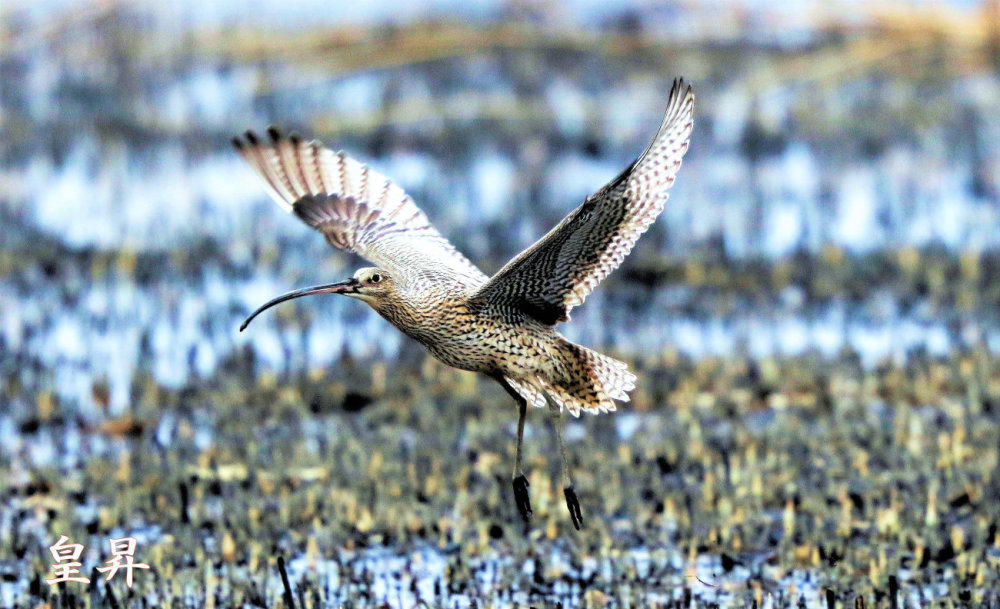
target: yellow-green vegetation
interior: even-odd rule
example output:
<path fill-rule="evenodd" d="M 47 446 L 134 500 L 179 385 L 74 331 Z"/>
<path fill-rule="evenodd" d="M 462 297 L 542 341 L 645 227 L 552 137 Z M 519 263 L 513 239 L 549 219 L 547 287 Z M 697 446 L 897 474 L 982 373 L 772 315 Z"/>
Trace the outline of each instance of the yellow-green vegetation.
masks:
<path fill-rule="evenodd" d="M 276 560 L 285 559 L 293 604 L 300 607 L 375 606 L 397 593 L 433 607 L 476 606 L 671 606 L 690 597 L 700 606 L 828 606 L 900 607 L 911 598 L 937 599 L 938 606 L 995 605 L 1000 544 L 997 495 L 1000 478 L 1000 369 L 985 352 L 959 353 L 940 359 L 912 356 L 903 366 L 888 362 L 866 372 L 849 352 L 832 362 L 810 357 L 753 361 L 741 358 L 691 360 L 668 351 L 635 361 L 641 380 L 632 405 L 613 415 L 569 421 L 565 433 L 588 526 L 574 532 L 554 480 L 556 466 L 546 417 L 531 412 L 525 454 L 536 518 L 523 526 L 509 494 L 514 429 L 513 406 L 490 384 L 432 363 L 366 364 L 347 362 L 337 369 L 284 379 L 265 372 L 252 381 L 227 372 L 178 393 L 137 378 L 133 416 L 83 429 L 45 393 L 37 397 L 37 412 L 21 421 L 23 450 L 75 433 L 81 439 L 82 467 L 16 470 L 3 463 L 3 546 L 14 550 L 3 568 L 25 583 L 8 588 L 15 606 L 107 606 L 112 594 L 118 606 L 282 606 L 288 604 Z M 131 595 L 121 583 L 44 585 L 51 561 L 46 548 L 62 534 L 106 554 L 107 537 L 133 535 L 141 539 L 136 558 L 153 568 L 136 574 Z"/>

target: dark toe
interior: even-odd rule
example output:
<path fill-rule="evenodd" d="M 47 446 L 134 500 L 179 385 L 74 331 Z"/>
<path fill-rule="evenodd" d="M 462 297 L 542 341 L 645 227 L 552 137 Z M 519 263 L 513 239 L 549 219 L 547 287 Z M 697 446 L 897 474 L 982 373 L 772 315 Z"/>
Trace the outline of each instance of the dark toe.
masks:
<path fill-rule="evenodd" d="M 569 510 L 574 527 L 578 530 L 582 529 L 583 523 L 582 514 L 578 499 L 572 486 L 564 487 L 564 493 L 568 509 Z"/>
<path fill-rule="evenodd" d="M 514 478 L 513 483 L 516 505 L 523 519 L 526 523 L 531 521 L 532 512 L 528 490 L 529 484 L 525 476 L 522 474 Z"/>

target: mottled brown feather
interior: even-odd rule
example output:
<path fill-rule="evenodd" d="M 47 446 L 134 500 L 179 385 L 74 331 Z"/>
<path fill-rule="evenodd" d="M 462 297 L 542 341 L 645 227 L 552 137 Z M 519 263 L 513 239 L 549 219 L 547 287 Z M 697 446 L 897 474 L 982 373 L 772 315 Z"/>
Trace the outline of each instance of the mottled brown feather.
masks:
<path fill-rule="evenodd" d="M 616 401 L 627 401 L 636 379 L 624 363 L 568 341 L 553 328 L 617 266 L 663 208 L 691 135 L 693 94 L 678 80 L 672 89 L 664 120 L 651 144 L 628 169 L 566 217 L 558 226 L 488 279 L 431 225 L 427 218 L 402 189 L 350 157 L 269 128 L 267 142 L 250 132 L 233 142 L 261 177 L 269 193 L 282 207 L 322 233 L 332 246 L 359 254 L 389 272 L 376 295 L 366 295 L 366 302 L 388 321 L 425 346 L 433 356 L 448 365 L 502 379 L 532 406 L 544 407 L 550 402 L 574 415 L 616 410 Z"/>
<path fill-rule="evenodd" d="M 552 230 L 509 262 L 483 286 L 477 296 L 485 301 L 520 307 L 546 324 L 568 321 L 570 309 L 580 304 L 605 277 L 620 264 L 639 238 L 662 211 L 688 145 L 693 126 L 693 91 L 678 79 L 674 84 L 662 123 L 652 142 L 630 167 L 572 212 Z"/>
<path fill-rule="evenodd" d="M 423 272 L 449 275 L 470 286 L 481 284 L 487 277 L 433 227 L 427 217 L 404 191 L 383 176 L 341 152 L 336 153 L 315 142 L 306 142 L 294 135 L 286 136 L 270 127 L 268 142 L 250 132 L 234 141 L 235 146 L 263 179 L 269 193 L 282 206 L 322 233 L 333 247 L 356 253 L 401 278 Z"/>

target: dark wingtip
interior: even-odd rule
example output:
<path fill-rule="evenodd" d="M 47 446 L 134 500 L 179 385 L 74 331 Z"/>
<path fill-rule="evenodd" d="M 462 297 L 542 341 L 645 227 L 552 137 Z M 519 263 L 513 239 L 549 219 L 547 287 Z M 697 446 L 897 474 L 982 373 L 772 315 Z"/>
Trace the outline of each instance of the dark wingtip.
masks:
<path fill-rule="evenodd" d="M 251 145 L 256 146 L 259 142 L 259 140 L 255 133 L 251 130 L 247 130 L 244 135 L 247 140 Z"/>
<path fill-rule="evenodd" d="M 232 145 L 238 150 L 242 151 L 244 148 L 244 143 L 238 136 L 234 136 L 231 140 Z"/>
<path fill-rule="evenodd" d="M 272 125 L 267 128 L 267 133 L 271 140 L 275 143 L 279 142 L 281 139 L 281 133 L 276 127 Z"/>
<path fill-rule="evenodd" d="M 690 83 L 685 83 L 685 79 L 681 77 L 674 80 L 674 88 L 678 91 L 683 90 L 686 98 L 687 97 L 693 96 L 693 89 Z"/>
<path fill-rule="evenodd" d="M 302 137 L 297 133 L 293 132 L 289 135 L 289 139 L 293 145 L 298 146 L 303 142 Z"/>

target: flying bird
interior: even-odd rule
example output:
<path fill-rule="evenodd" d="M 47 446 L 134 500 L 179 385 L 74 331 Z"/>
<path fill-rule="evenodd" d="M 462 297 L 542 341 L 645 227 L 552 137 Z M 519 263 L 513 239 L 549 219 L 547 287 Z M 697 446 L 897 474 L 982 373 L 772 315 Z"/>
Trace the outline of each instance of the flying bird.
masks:
<path fill-rule="evenodd" d="M 693 126 L 694 92 L 680 80 L 674 81 L 664 117 L 651 143 L 626 170 L 586 200 L 545 235 L 489 278 L 439 233 L 407 193 L 383 176 L 344 154 L 270 128 L 266 139 L 249 132 L 232 142 L 261 178 L 273 200 L 321 233 L 333 247 L 355 253 L 376 265 L 359 269 L 348 280 L 291 291 L 264 304 L 243 321 L 241 332 L 261 312 L 284 301 L 313 294 L 338 294 L 361 300 L 405 334 L 424 345 L 433 356 L 449 366 L 486 375 L 500 384 L 519 406 L 513 482 L 516 506 L 526 523 L 532 516 L 527 480 L 522 469 L 522 439 L 528 405 L 548 409 L 552 417 L 558 445 L 564 496 L 574 526 L 581 529 L 583 518 L 566 464 L 565 450 L 558 424 L 560 413 L 604 413 L 616 410 L 616 401 L 628 401 L 636 379 L 625 363 L 566 340 L 555 329 L 624 258 L 663 209 L 688 145 Z"/>

